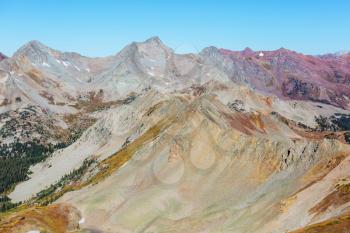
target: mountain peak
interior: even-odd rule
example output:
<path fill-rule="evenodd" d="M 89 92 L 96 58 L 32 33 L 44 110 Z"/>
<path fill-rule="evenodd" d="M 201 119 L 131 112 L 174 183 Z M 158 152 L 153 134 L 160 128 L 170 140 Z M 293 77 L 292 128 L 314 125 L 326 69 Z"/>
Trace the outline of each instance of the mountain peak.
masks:
<path fill-rule="evenodd" d="M 38 55 L 39 54 L 44 54 L 48 53 L 51 49 L 47 46 L 40 42 L 36 40 L 31 40 L 33 41 L 30 41 L 24 45 L 15 52 L 14 57 L 21 56 L 21 55 L 28 56 L 33 56 L 34 54 Z"/>
<path fill-rule="evenodd" d="M 169 48 L 169 47 L 164 44 L 158 36 L 155 36 L 148 39 L 143 42 L 139 42 L 135 44 L 139 47 L 144 47 L 151 48 L 158 47 L 169 52 L 173 50 Z"/>
<path fill-rule="evenodd" d="M 274 51 L 281 53 L 296 53 L 294 51 L 287 49 L 283 47 L 280 48 Z"/>
<path fill-rule="evenodd" d="M 154 36 L 150 38 L 145 41 L 144 43 L 152 43 L 152 42 L 156 43 L 163 44 L 163 43 L 158 36 Z"/>
<path fill-rule="evenodd" d="M 219 50 L 217 47 L 213 46 L 208 46 L 210 47 L 207 47 L 203 49 L 202 50 L 200 53 L 202 55 L 211 55 L 216 54 L 220 51 Z"/>
<path fill-rule="evenodd" d="M 30 41 L 22 47 L 28 48 L 28 47 L 39 50 L 45 50 L 49 49 L 48 46 L 44 45 L 44 44 L 37 40 L 32 40 Z"/>
<path fill-rule="evenodd" d="M 148 39 L 142 42 L 134 42 L 125 47 L 119 54 L 123 56 L 128 56 L 131 54 L 139 53 L 141 51 L 144 53 L 156 54 L 160 52 L 161 51 L 168 53 L 172 53 L 174 51 L 173 50 L 165 45 L 159 38 L 155 36 Z"/>
<path fill-rule="evenodd" d="M 26 44 L 33 46 L 44 46 L 44 44 L 37 40 L 32 40 L 30 41 Z"/>
<path fill-rule="evenodd" d="M 242 55 L 246 55 L 245 56 L 249 55 L 253 55 L 254 53 L 254 52 L 251 48 L 247 47 L 242 51 Z"/>

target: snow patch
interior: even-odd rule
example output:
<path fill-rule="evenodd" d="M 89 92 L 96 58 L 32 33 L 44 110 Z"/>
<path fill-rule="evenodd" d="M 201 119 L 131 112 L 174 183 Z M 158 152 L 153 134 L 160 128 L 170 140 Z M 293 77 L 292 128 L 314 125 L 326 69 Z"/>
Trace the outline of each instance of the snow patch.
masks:
<path fill-rule="evenodd" d="M 79 71 L 81 71 L 81 69 L 75 65 L 74 64 L 74 68 L 78 70 Z"/>
<path fill-rule="evenodd" d="M 68 62 L 62 61 L 63 65 L 66 66 L 66 67 L 71 65 L 70 62 Z"/>
<path fill-rule="evenodd" d="M 263 51 L 262 53 L 261 51 L 259 54 L 259 57 L 263 57 L 264 55 Z"/>
<path fill-rule="evenodd" d="M 56 62 L 60 64 L 62 64 L 62 62 L 60 60 L 56 59 L 55 60 Z"/>
<path fill-rule="evenodd" d="M 83 82 L 83 80 L 81 80 L 81 79 L 77 77 L 77 79 L 79 82 Z"/>
<path fill-rule="evenodd" d="M 152 72 L 147 72 L 150 76 L 154 76 L 155 74 Z"/>
<path fill-rule="evenodd" d="M 90 72 L 90 69 L 88 68 L 84 69 L 88 72 Z"/>
<path fill-rule="evenodd" d="M 27 231 L 27 233 L 40 233 L 40 231 L 38 230 L 29 230 L 31 231 Z"/>
<path fill-rule="evenodd" d="M 81 224 L 85 223 L 85 218 L 81 218 L 78 223 Z"/>
<path fill-rule="evenodd" d="M 41 64 L 46 67 L 51 67 L 48 63 L 44 62 Z"/>

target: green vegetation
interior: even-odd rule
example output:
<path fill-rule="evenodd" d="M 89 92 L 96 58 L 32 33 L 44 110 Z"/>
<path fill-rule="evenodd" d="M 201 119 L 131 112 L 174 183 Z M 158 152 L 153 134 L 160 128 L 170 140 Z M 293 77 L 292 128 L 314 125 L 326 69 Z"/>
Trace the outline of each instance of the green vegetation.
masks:
<path fill-rule="evenodd" d="M 16 184 L 29 178 L 29 168 L 34 165 L 45 160 L 56 150 L 67 147 L 78 139 L 85 130 L 96 121 L 88 117 L 77 116 L 69 118 L 69 128 L 65 129 L 55 126 L 55 119 L 48 115 L 40 109 L 33 106 L 30 106 L 25 108 L 9 111 L 0 114 L 0 121 L 3 125 L 0 129 L 0 197 L 6 195 L 10 190 L 14 188 Z M 11 200 L 0 199 L 0 212 L 8 210 L 18 205 L 11 202 Z"/>
<path fill-rule="evenodd" d="M 0 195 L 0 212 L 4 212 L 13 208 L 23 203 L 20 202 L 18 203 L 12 203 L 10 199 L 11 198 L 9 198 L 5 195 Z"/>
<path fill-rule="evenodd" d="M 8 189 L 13 185 L 28 178 L 28 171 L 30 166 L 37 163 L 42 161 L 48 157 L 57 147 L 51 144 L 45 146 L 41 144 L 36 141 L 32 141 L 23 143 L 17 142 L 10 144 L 4 144 L 0 146 L 0 193 L 2 193 Z M 58 145 L 60 147 L 64 145 Z"/>
<path fill-rule="evenodd" d="M 57 192 L 61 187 L 63 189 L 66 185 L 74 183 L 80 180 L 82 176 L 86 173 L 88 169 L 92 164 L 96 163 L 96 160 L 92 159 L 85 159 L 82 165 L 77 169 L 75 169 L 71 172 L 62 177 L 56 184 L 52 185 L 36 194 L 36 201 L 42 204 L 42 205 L 46 205 L 51 203 L 56 200 L 62 195 L 65 193 L 63 192 Z M 57 193 L 55 196 L 56 191 Z"/>
<path fill-rule="evenodd" d="M 318 129 L 322 131 L 328 130 L 331 131 L 350 131 L 350 115 L 338 113 L 335 113 L 335 114 L 327 118 L 328 117 L 320 116 L 316 117 L 315 120 L 318 125 Z"/>
<path fill-rule="evenodd" d="M 36 141 L 31 142 L 21 143 L 18 142 L 8 145 L 5 144 L 0 146 L 0 209 L 0 213 L 11 209 L 21 204 L 22 203 L 12 203 L 10 199 L 5 195 L 6 191 L 12 188 L 17 183 L 26 180 L 28 177 L 28 171 L 30 166 L 44 160 L 56 149 L 64 145 L 61 144 L 53 146 L 55 145 L 50 144 L 46 146 L 40 144 Z"/>
<path fill-rule="evenodd" d="M 346 142 L 350 144 L 350 132 L 346 132 L 345 134 L 344 132 L 344 137 Z"/>
<path fill-rule="evenodd" d="M 344 134 L 344 141 L 350 144 L 350 115 L 338 113 L 335 113 L 335 114 L 329 117 L 319 116 L 315 118 L 316 123 L 318 124 L 317 129 L 317 130 L 322 131 L 333 131 L 331 132 L 345 131 Z"/>
<path fill-rule="evenodd" d="M 22 204 L 21 202 L 17 203 L 12 203 L 10 199 L 6 196 L 4 196 L 0 195 L 0 212 L 4 212 L 14 208 Z"/>

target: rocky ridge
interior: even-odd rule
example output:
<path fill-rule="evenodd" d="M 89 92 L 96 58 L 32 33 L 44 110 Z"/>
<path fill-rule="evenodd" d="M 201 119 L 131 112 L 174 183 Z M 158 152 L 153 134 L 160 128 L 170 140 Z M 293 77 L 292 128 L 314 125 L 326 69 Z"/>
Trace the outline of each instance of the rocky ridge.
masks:
<path fill-rule="evenodd" d="M 88 58 L 75 53 L 67 53 L 51 49 L 37 41 L 28 42 L 12 56 L 0 62 L 1 126 L 1 148 L 0 161 L 5 163 L 14 158 L 21 162 L 26 158 L 34 158 L 24 165 L 23 179 L 8 182 L 13 186 L 5 188 L 0 199 L 0 207 L 4 210 L 13 209 L 0 215 L 0 231 L 5 232 L 26 232 L 35 229 L 55 232 L 55 229 L 112 232 L 203 232 L 273 232 L 304 231 L 308 226 L 319 227 L 325 222 L 342 221 L 335 229 L 344 233 L 349 209 L 349 119 L 349 55 L 343 54 L 308 56 L 284 49 L 273 51 L 233 51 L 209 47 L 198 54 L 176 54 L 156 36 L 144 42 L 133 42 L 116 55 L 103 58 Z M 42 154 L 29 150 L 14 150 L 14 142 L 27 148 L 34 137 L 41 146 L 53 145 Z M 46 223 L 53 216 L 60 216 L 59 226 Z"/>

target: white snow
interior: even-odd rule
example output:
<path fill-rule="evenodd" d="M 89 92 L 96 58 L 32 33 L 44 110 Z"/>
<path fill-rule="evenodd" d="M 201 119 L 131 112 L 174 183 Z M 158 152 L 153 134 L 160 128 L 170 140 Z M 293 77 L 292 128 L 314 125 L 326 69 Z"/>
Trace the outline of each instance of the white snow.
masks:
<path fill-rule="evenodd" d="M 81 218 L 78 223 L 81 224 L 85 223 L 85 218 Z"/>
<path fill-rule="evenodd" d="M 78 70 L 79 71 L 81 71 L 81 69 L 75 65 L 74 64 L 74 68 Z"/>
<path fill-rule="evenodd" d="M 60 60 L 56 59 L 55 60 L 56 62 L 60 64 L 62 64 L 62 62 Z"/>
<path fill-rule="evenodd" d="M 147 72 L 150 76 L 154 76 L 155 74 L 152 72 Z"/>
<path fill-rule="evenodd" d="M 44 62 L 41 64 L 46 67 L 51 67 L 48 63 Z"/>
<path fill-rule="evenodd" d="M 66 66 L 66 67 L 71 65 L 70 62 L 68 62 L 62 61 L 63 65 Z"/>
<path fill-rule="evenodd" d="M 259 57 L 263 57 L 264 55 L 263 51 L 262 53 L 261 51 L 259 54 Z"/>
<path fill-rule="evenodd" d="M 88 68 L 84 69 L 88 72 L 90 72 L 90 69 Z"/>
<path fill-rule="evenodd" d="M 31 231 L 27 231 L 27 233 L 40 233 L 40 231 L 38 230 L 29 230 Z"/>
<path fill-rule="evenodd" d="M 81 79 L 77 77 L 77 79 L 79 82 L 83 82 L 83 80 L 81 80 Z"/>

